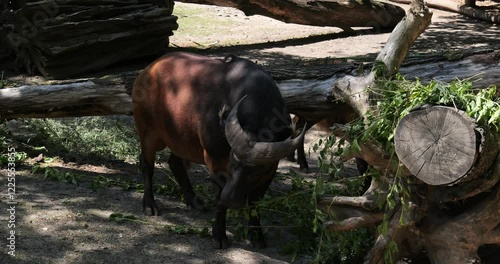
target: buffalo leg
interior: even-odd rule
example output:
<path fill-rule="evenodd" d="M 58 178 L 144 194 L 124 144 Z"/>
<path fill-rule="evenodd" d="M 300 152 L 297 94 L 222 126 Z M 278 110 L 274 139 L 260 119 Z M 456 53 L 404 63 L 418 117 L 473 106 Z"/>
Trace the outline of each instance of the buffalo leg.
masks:
<path fill-rule="evenodd" d="M 159 213 L 158 207 L 155 202 L 154 198 L 153 189 L 153 184 L 154 162 L 154 155 L 148 155 L 143 151 L 141 154 L 141 169 L 144 182 L 143 208 L 144 215 L 158 215 Z"/>
<path fill-rule="evenodd" d="M 168 162 L 170 169 L 174 175 L 176 180 L 178 183 L 184 196 L 185 201 L 186 205 L 192 208 L 200 209 L 204 208 L 203 202 L 196 195 L 193 190 L 192 185 L 189 178 L 187 173 L 187 169 L 183 160 L 175 154 L 171 153 Z"/>
<path fill-rule="evenodd" d="M 303 138 L 297 149 L 297 162 L 299 165 L 300 171 L 303 172 L 308 173 L 309 171 L 308 164 L 305 155 L 304 143 L 304 139 Z"/>
<path fill-rule="evenodd" d="M 304 143 L 304 139 L 302 139 L 297 150 L 297 162 L 299 165 L 300 171 L 303 172 L 308 173 L 309 169 L 305 154 Z M 299 118 L 298 123 L 297 121 L 296 127 L 303 127 L 306 121 L 305 122 L 304 118 Z M 307 132 L 315 123 L 316 122 L 308 121 L 307 125 L 305 129 L 306 129 Z"/>
<path fill-rule="evenodd" d="M 229 241 L 226 234 L 226 219 L 227 207 L 224 206 L 221 201 L 220 198 L 222 190 L 226 182 L 226 178 L 224 177 L 225 173 L 219 173 L 212 177 L 215 191 L 216 214 L 216 218 L 212 229 L 212 239 L 213 247 L 217 249 L 225 249 L 229 247 Z"/>
<path fill-rule="evenodd" d="M 363 175 L 368 169 L 368 163 L 364 160 L 360 158 L 355 158 L 357 169 L 360 175 Z M 364 179 L 363 184 L 363 191 L 367 191 L 371 184 L 372 178 L 368 176 L 367 175 Z"/>
<path fill-rule="evenodd" d="M 215 159 L 205 151 L 204 156 L 205 161 L 208 167 L 215 192 L 216 218 L 214 224 L 212 228 L 212 235 L 213 247 L 217 249 L 224 249 L 229 247 L 229 241 L 226 234 L 226 219 L 227 207 L 222 204 L 221 199 L 221 194 L 223 189 L 225 185 L 229 180 L 229 176 L 226 172 L 227 166 L 227 162 L 219 159 Z"/>
<path fill-rule="evenodd" d="M 248 232 L 250 241 L 254 247 L 264 248 L 268 246 L 265 239 L 260 221 L 260 213 L 255 206 L 256 202 L 257 202 L 263 198 L 271 182 L 270 180 L 269 182 L 264 184 L 257 189 L 250 193 L 248 197 L 248 204 L 250 208 L 251 212 L 249 220 L 248 224 L 249 228 Z M 256 214 L 251 211 L 256 210 Z"/>

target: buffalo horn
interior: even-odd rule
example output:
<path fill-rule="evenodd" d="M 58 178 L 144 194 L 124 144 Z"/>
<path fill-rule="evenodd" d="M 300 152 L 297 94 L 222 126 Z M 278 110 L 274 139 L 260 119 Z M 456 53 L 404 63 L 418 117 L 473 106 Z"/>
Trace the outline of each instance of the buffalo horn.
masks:
<path fill-rule="evenodd" d="M 252 164 L 267 163 L 278 160 L 287 156 L 295 150 L 303 141 L 306 125 L 302 130 L 300 135 L 293 139 L 290 137 L 283 141 L 279 142 L 260 142 L 252 141 L 243 129 L 240 124 L 237 117 L 238 108 L 247 96 L 240 99 L 230 112 L 226 120 L 225 131 L 226 137 L 231 148 L 238 158 Z"/>

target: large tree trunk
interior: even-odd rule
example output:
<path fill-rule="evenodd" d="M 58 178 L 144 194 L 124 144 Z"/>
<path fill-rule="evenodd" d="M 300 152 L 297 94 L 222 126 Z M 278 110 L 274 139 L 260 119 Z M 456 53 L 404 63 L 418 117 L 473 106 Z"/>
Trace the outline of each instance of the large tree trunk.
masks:
<path fill-rule="evenodd" d="M 353 0 L 343 1 L 335 1 L 316 0 L 312 1 L 292 0 L 269 1 L 251 0 L 181 0 L 180 2 L 204 4 L 232 7 L 242 10 L 247 15 L 261 15 L 266 16 L 289 23 L 292 23 L 317 26 L 329 26 L 338 27 L 348 31 L 352 31 L 351 27 L 368 27 L 372 28 L 376 31 L 391 29 L 403 18 L 405 13 L 402 8 L 386 3 L 371 0 L 365 1 L 357 1 Z"/>

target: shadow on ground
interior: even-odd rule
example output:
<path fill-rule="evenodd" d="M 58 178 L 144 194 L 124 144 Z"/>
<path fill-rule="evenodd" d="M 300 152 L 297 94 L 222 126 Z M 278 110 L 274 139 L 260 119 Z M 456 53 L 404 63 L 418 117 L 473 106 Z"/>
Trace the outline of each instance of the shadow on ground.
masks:
<path fill-rule="evenodd" d="M 142 194 L 134 191 L 126 191 L 117 186 L 103 187 L 93 191 L 89 180 L 104 173 L 96 173 L 66 168 L 66 172 L 83 175 L 79 185 L 75 185 L 47 179 L 39 174 L 32 174 L 20 167 L 16 185 L 17 198 L 16 215 L 16 257 L 5 256 L 5 249 L 0 259 L 0 263 L 285 263 L 291 260 L 292 256 L 283 256 L 278 253 L 281 247 L 289 239 L 279 239 L 268 236 L 269 247 L 261 250 L 252 247 L 248 241 L 233 241 L 232 247 L 227 250 L 212 250 L 210 237 L 193 234 L 178 234 L 165 230 L 166 225 L 198 227 L 207 227 L 210 231 L 210 222 L 214 215 L 213 209 L 206 211 L 188 209 L 181 201 L 179 197 L 156 195 L 156 199 L 162 213 L 157 217 L 147 217 L 142 215 Z M 134 168 L 125 168 L 106 175 L 107 178 L 130 180 L 130 172 Z M 118 222 L 109 219 L 112 213 L 135 216 L 136 221 Z M 4 214 L 0 217 L 2 235 L 7 233 L 6 218 Z M 206 175 L 202 172 L 198 176 L 203 181 Z M 3 170 L 1 180 L 7 181 Z M 2 202 L 2 211 L 7 204 Z M 298 263 L 305 263 L 298 257 Z"/>

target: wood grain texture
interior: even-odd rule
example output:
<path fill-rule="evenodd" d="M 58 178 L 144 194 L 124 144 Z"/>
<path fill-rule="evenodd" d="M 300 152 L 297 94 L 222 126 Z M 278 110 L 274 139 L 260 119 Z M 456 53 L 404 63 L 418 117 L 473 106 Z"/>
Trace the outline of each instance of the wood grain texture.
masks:
<path fill-rule="evenodd" d="M 414 175 L 419 179 L 430 185 L 447 185 L 452 184 L 466 175 L 473 165 L 477 157 L 478 153 L 475 129 L 475 122 L 462 111 L 448 107 L 440 106 L 434 106 L 429 108 L 415 111 L 410 113 L 401 120 L 396 131 L 395 138 L 396 152 L 400 160 L 410 171 Z"/>

